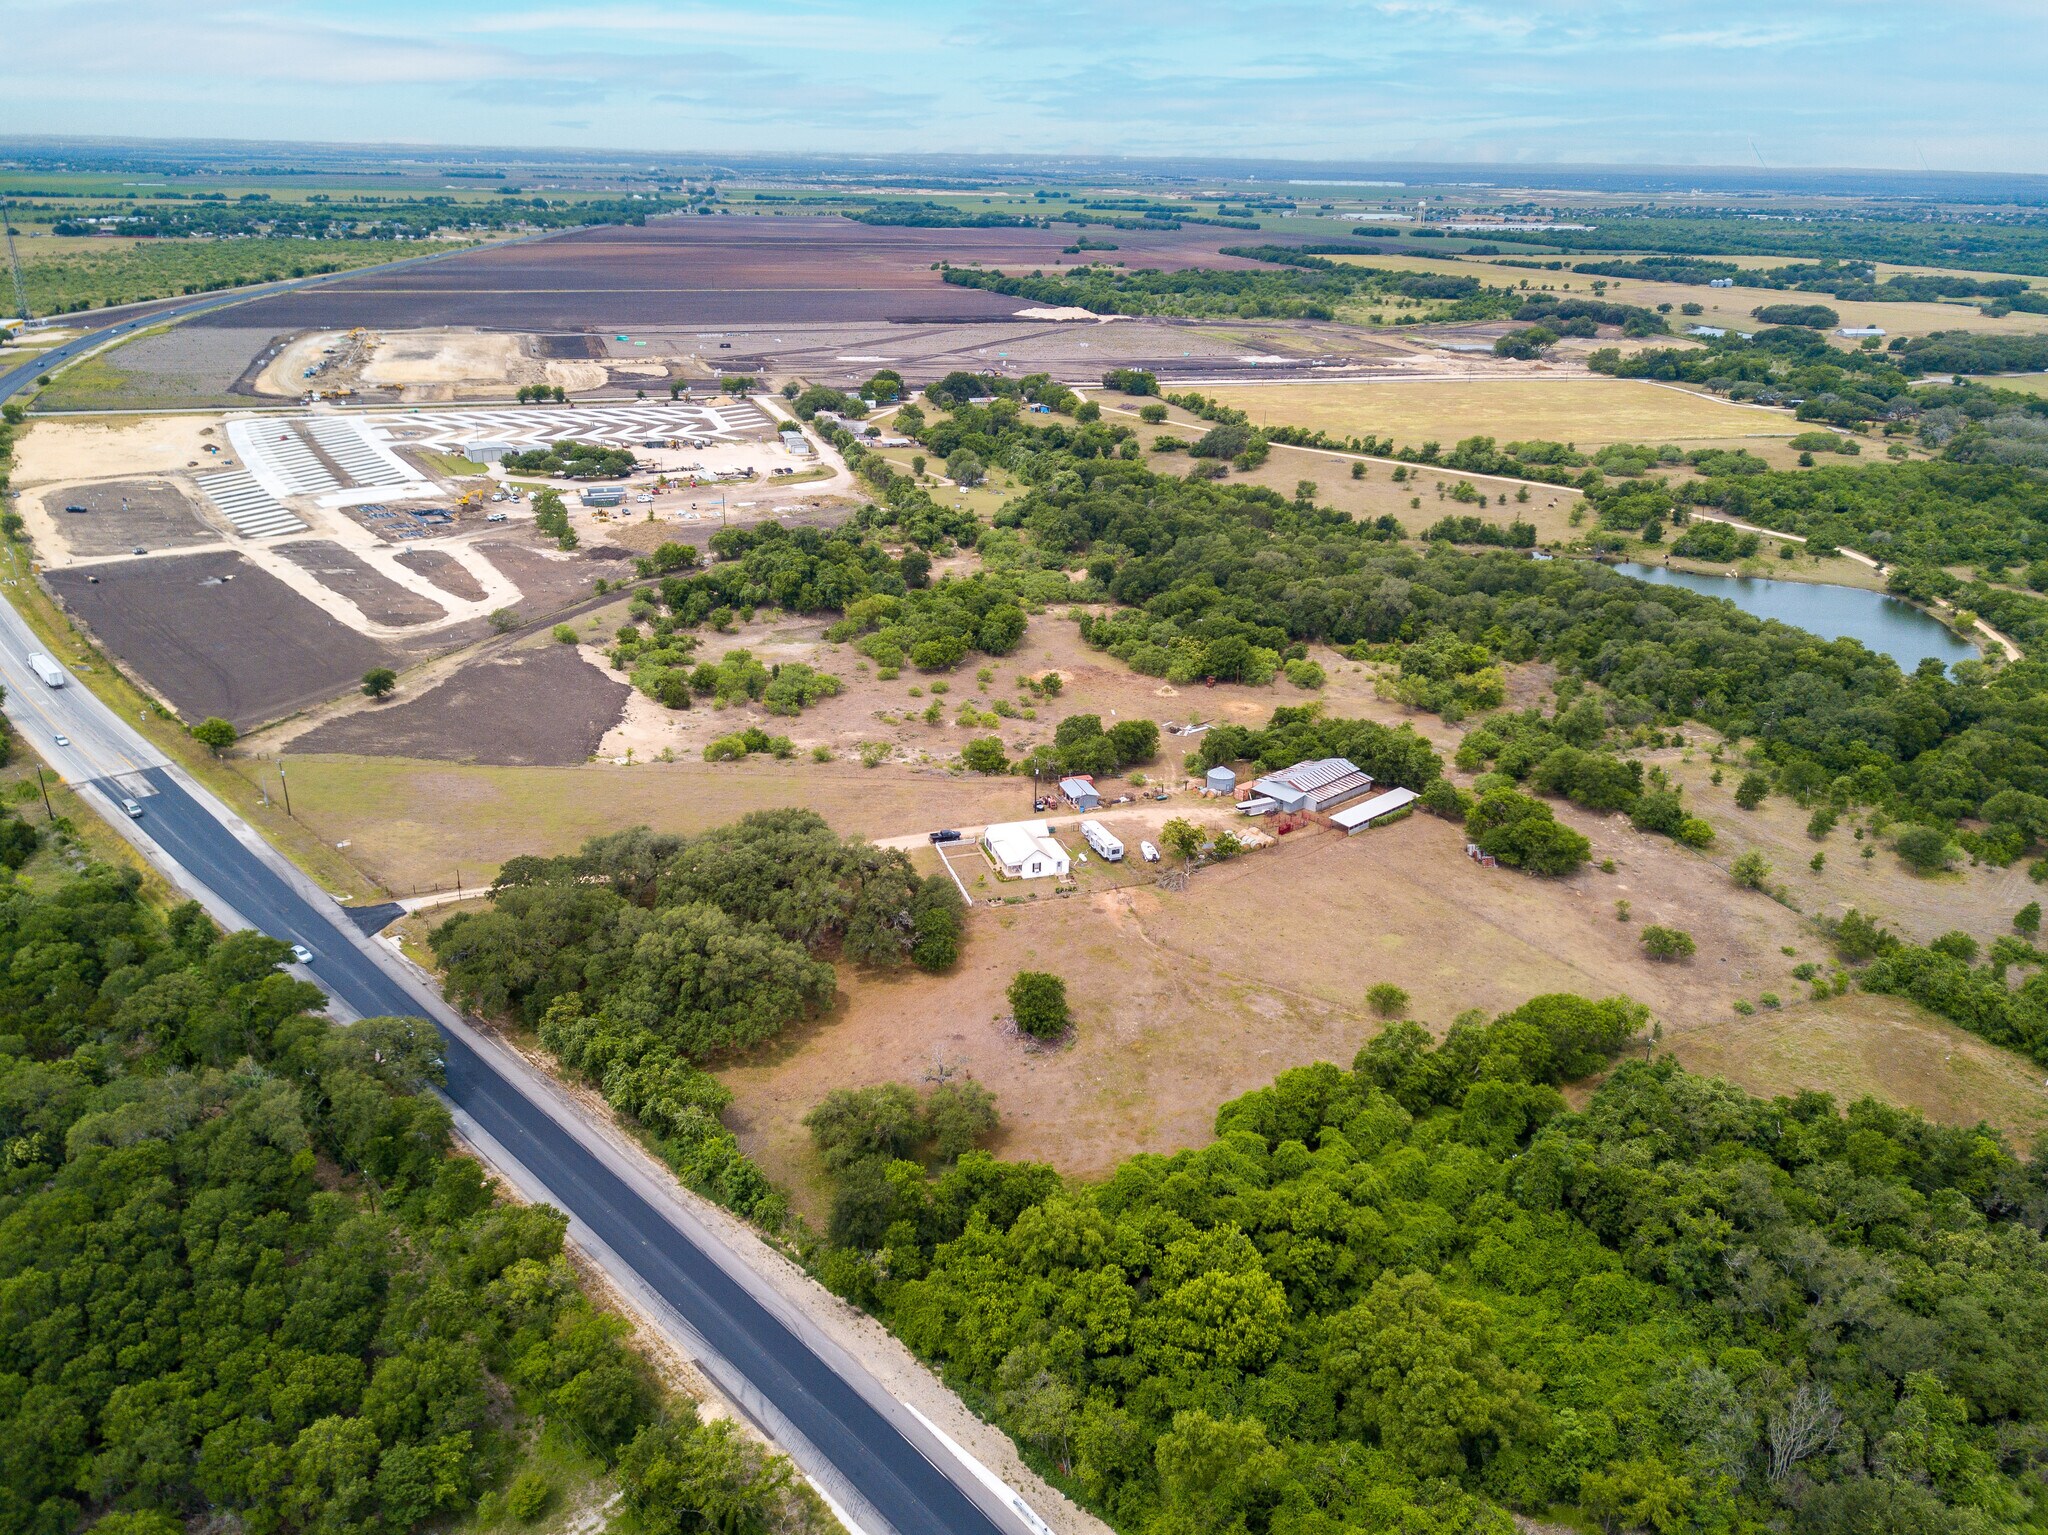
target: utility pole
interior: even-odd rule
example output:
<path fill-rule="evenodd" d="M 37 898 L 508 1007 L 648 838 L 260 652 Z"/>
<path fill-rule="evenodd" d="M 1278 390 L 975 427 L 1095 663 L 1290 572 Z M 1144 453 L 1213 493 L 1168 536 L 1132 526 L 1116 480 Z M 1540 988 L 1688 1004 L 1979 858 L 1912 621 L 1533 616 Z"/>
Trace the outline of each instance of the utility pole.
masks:
<path fill-rule="evenodd" d="M 293 815 L 289 793 L 289 787 L 284 764 L 280 756 L 277 764 L 280 781 L 288 817 Z"/>
<path fill-rule="evenodd" d="M 25 325 L 31 318 L 24 279 L 15 244 L 11 222 L 11 204 L 4 195 L 0 195 L 0 229 L 4 229 L 4 236 L 11 272 L 15 307 L 19 318 Z"/>
<path fill-rule="evenodd" d="M 42 768 L 38 765 L 37 770 L 38 785 L 45 803 L 48 820 L 53 824 L 55 818 L 48 794 Z"/>

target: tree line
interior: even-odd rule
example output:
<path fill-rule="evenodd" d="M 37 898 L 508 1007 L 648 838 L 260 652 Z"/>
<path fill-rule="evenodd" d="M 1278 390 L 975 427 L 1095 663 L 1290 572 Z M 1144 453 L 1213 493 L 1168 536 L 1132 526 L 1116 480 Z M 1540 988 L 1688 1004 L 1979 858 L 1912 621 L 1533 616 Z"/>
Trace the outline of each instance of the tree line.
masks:
<path fill-rule="evenodd" d="M 716 1508 L 811 1517 L 784 1463 L 665 1398 L 624 1339 L 626 1324 L 591 1307 L 561 1249 L 565 1219 L 551 1208 L 502 1205 L 477 1162 L 451 1153 L 449 1112 L 427 1090 L 441 1080 L 441 1038 L 421 1019 L 371 1018 L 340 1029 L 320 1015 L 323 993 L 285 973 L 287 945 L 253 932 L 222 936 L 194 904 L 156 914 L 133 872 L 99 868 L 1 892 L 0 1145 L 0 1529 L 63 1535 L 85 1522 L 126 1535 L 169 1535 L 199 1525 L 327 1535 L 389 1535 L 469 1516 L 537 1519 L 561 1491 L 525 1449 L 541 1419 L 617 1470 L 626 1500 L 648 1513 L 644 1531 L 689 1530 Z M 669 1474 L 649 1475 L 659 1448 Z"/>
<path fill-rule="evenodd" d="M 602 1090 L 692 1187 L 770 1226 L 779 1222 L 782 1200 L 717 1119 L 730 1096 L 700 1065 L 745 1050 L 830 1007 L 836 994 L 835 958 L 864 968 L 947 970 L 958 960 L 964 906 L 949 876 L 921 878 L 903 853 L 839 837 L 812 811 L 752 812 L 737 823 L 690 838 L 637 829 L 592 839 L 574 856 L 509 859 L 493 885 L 490 910 L 453 916 L 430 936 L 450 993 L 481 1012 L 537 1029 L 542 1043 Z"/>

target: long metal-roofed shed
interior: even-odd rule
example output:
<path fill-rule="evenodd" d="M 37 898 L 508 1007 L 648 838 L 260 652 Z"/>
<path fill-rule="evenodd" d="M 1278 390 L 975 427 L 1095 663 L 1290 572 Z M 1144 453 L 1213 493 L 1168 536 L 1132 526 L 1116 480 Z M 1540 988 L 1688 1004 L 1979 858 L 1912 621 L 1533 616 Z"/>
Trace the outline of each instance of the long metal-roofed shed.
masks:
<path fill-rule="evenodd" d="M 1101 803 L 1101 796 L 1090 775 L 1074 775 L 1062 778 L 1059 782 L 1059 790 L 1077 810 L 1086 811 L 1096 809 Z"/>
<path fill-rule="evenodd" d="M 1332 825 L 1350 835 L 1366 829 L 1374 822 L 1412 805 L 1420 798 L 1416 792 L 1406 788 L 1393 788 L 1355 803 L 1331 814 L 1330 821 Z"/>
<path fill-rule="evenodd" d="M 1270 801 L 1270 807 L 1286 812 L 1327 812 L 1363 795 L 1372 788 L 1374 779 L 1347 759 L 1336 757 L 1305 761 L 1253 781 L 1239 807 L 1254 815 L 1264 811 L 1252 808 L 1259 800 Z"/>

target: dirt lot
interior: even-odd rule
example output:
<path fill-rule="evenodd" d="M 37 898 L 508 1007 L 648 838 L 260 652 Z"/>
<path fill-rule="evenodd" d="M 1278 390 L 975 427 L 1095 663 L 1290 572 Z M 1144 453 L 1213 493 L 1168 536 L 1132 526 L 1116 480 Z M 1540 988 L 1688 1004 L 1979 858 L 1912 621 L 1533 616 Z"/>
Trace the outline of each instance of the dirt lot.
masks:
<path fill-rule="evenodd" d="M 567 554 L 530 543 L 504 539 L 480 541 L 477 546 L 503 574 L 513 581 L 522 594 L 521 614 L 531 618 L 589 595 L 592 582 L 600 577 L 616 581 L 633 573 L 625 551 L 594 548 Z"/>
<path fill-rule="evenodd" d="M 208 455 L 203 450 L 207 445 L 227 446 L 216 415 L 185 415 L 88 420 L 38 421 L 15 441 L 13 482 L 19 487 L 165 474 L 193 467 L 216 468 L 232 454 Z"/>
<path fill-rule="evenodd" d="M 397 558 L 416 570 L 430 582 L 460 599 L 470 601 L 479 601 L 486 595 L 482 584 L 463 566 L 444 552 L 424 548 L 414 548 L 402 552 Z"/>
<path fill-rule="evenodd" d="M 530 355 L 524 338 L 516 334 L 465 329 L 439 329 L 377 335 L 371 344 L 371 357 L 360 373 L 361 381 L 371 386 L 401 390 L 405 399 L 458 398 L 475 394 L 501 395 L 514 386 L 527 383 L 558 384 L 569 390 L 587 391 L 605 386 L 607 369 L 594 362 L 545 360 Z"/>
<path fill-rule="evenodd" d="M 178 485 L 166 480 L 113 480 L 86 486 L 57 487 L 35 498 L 73 557 L 124 555 L 137 545 L 153 550 L 182 548 L 221 541 L 222 534 L 203 521 L 197 508 Z M 77 504 L 89 509 L 83 514 L 68 513 L 64 508 Z"/>
<path fill-rule="evenodd" d="M 98 568 L 96 585 L 80 570 L 52 572 L 46 579 L 70 613 L 191 722 L 217 714 L 246 729 L 322 700 L 355 682 L 369 667 L 404 664 L 402 654 L 346 628 L 280 582 L 234 554 L 204 554 L 110 564 Z"/>
<path fill-rule="evenodd" d="M 431 600 L 408 590 L 370 568 L 363 560 L 336 544 L 324 541 L 295 541 L 276 546 L 279 554 L 318 577 L 321 583 L 349 600 L 374 622 L 393 625 L 427 623 L 446 618 L 446 612 Z"/>
<path fill-rule="evenodd" d="M 1726 444 L 1749 438 L 1785 438 L 1801 429 L 1787 412 L 1741 405 L 1645 381 L 1559 377 L 1548 379 L 1473 378 L 1449 383 L 1405 381 L 1217 387 L 1202 392 L 1248 413 L 1255 425 L 1291 424 L 1346 435 L 1390 436 L 1405 447 L 1435 439 L 1447 447 L 1466 435 L 1490 435 L 1501 441 L 1540 439 L 1570 442 L 1584 448 L 1615 442 L 1716 441 Z"/>
<path fill-rule="evenodd" d="M 522 766 L 581 764 L 588 760 L 620 710 L 628 689 L 581 661 L 574 650 L 545 639 L 538 643 L 471 663 L 447 681 L 417 696 L 375 705 L 316 728 L 292 742 L 292 752 L 349 753 Z"/>

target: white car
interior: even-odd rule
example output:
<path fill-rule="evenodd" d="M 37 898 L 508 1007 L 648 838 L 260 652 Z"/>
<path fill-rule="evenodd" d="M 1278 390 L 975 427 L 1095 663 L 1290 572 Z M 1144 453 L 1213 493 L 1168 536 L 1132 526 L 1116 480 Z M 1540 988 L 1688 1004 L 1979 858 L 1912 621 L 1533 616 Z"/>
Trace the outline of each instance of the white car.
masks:
<path fill-rule="evenodd" d="M 295 961 L 302 965 L 310 965 L 315 957 L 312 951 L 302 944 L 294 943 L 290 946 L 290 951 Z"/>
<path fill-rule="evenodd" d="M 59 747 L 68 747 L 72 744 L 67 736 L 60 733 L 53 736 L 54 744 Z"/>
<path fill-rule="evenodd" d="M 644 504 L 651 504 L 654 498 L 651 494 L 643 493 L 635 497 L 637 503 Z"/>

